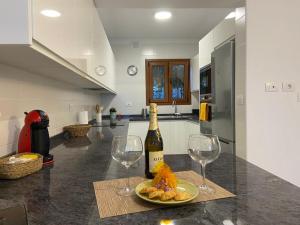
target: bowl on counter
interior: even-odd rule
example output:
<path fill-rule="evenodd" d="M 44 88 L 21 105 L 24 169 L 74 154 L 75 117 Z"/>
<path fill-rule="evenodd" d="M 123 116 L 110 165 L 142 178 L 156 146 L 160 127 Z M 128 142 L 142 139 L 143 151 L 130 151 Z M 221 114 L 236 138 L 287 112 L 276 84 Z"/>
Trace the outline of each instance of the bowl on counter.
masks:
<path fill-rule="evenodd" d="M 92 126 L 93 125 L 87 124 L 75 124 L 77 125 L 72 125 L 66 126 L 63 128 L 64 132 L 66 132 L 72 137 L 82 137 L 86 136 Z"/>

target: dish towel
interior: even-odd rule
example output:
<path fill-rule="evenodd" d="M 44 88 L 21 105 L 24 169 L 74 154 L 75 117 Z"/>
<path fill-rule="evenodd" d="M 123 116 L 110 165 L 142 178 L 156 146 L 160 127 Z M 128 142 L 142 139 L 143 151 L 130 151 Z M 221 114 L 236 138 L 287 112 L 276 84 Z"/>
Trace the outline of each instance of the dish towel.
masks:
<path fill-rule="evenodd" d="M 208 119 L 208 103 L 201 103 L 200 106 L 200 121 L 207 121 Z"/>

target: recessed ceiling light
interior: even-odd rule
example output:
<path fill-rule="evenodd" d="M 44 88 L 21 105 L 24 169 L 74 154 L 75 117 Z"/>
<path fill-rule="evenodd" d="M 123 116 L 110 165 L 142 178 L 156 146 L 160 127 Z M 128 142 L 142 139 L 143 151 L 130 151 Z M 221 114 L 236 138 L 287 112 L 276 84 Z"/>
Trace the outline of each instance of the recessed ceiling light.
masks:
<path fill-rule="evenodd" d="M 46 10 L 42 10 L 40 13 L 45 16 L 47 17 L 51 17 L 53 18 L 62 16 L 61 15 L 61 13 L 55 10 L 49 9 L 44 9 Z"/>
<path fill-rule="evenodd" d="M 160 12 L 156 12 L 154 16 L 156 18 L 154 19 L 161 20 L 166 20 L 171 18 L 172 17 L 172 13 L 168 11 L 158 11 Z"/>
<path fill-rule="evenodd" d="M 85 50 L 87 51 L 83 52 L 83 55 L 86 56 L 90 56 L 94 55 L 93 51 L 89 50 Z"/>
<path fill-rule="evenodd" d="M 226 19 L 230 19 L 235 18 L 236 15 L 234 11 L 230 13 L 224 18 Z"/>

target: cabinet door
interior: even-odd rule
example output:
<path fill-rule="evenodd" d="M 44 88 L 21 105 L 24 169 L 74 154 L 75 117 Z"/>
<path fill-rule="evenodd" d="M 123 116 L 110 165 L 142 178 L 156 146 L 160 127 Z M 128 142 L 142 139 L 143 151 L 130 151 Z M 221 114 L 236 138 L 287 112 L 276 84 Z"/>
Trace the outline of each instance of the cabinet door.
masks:
<path fill-rule="evenodd" d="M 163 142 L 163 148 L 164 154 L 172 154 L 173 149 L 172 146 L 172 141 L 170 137 L 172 137 L 174 134 L 172 130 L 171 129 L 170 124 L 171 126 L 171 121 L 159 121 L 159 128 L 162 136 Z"/>
<path fill-rule="evenodd" d="M 33 17 L 33 39 L 52 51 L 72 64 L 82 71 L 87 73 L 87 56 L 91 54 L 91 44 L 92 22 L 90 15 L 91 9 L 94 8 L 94 4 L 92 0 L 34 0 L 32 1 Z M 60 14 L 60 15 L 56 17 L 46 16 L 41 13 L 45 10 L 54 10 Z"/>
<path fill-rule="evenodd" d="M 199 54 L 195 56 L 194 56 L 191 61 L 192 65 L 191 66 L 191 91 L 195 91 L 199 90 L 200 75 L 199 60 Z"/>
<path fill-rule="evenodd" d="M 184 143 L 186 150 L 188 147 L 188 140 L 190 135 L 196 134 L 200 134 L 200 124 L 188 121 L 185 121 L 184 128 Z"/>
<path fill-rule="evenodd" d="M 231 37 L 235 35 L 235 18 L 231 19 L 224 20 L 216 26 L 213 30 L 213 44 L 214 48 L 221 44 L 227 40 Z"/>
<path fill-rule="evenodd" d="M 128 131 L 128 135 L 133 135 L 140 136 L 144 144 L 144 142 L 147 134 L 149 122 L 130 122 L 129 125 Z"/>
<path fill-rule="evenodd" d="M 115 60 L 113 51 L 107 37 L 102 23 L 99 17 L 97 10 L 94 7 L 89 16 L 93 19 L 93 25 L 92 44 L 93 54 L 91 58 L 91 62 L 89 66 L 89 74 L 98 81 L 112 89 L 116 88 L 115 87 Z M 100 75 L 96 73 L 96 68 L 100 66 L 104 66 L 106 71 L 104 75 Z"/>
<path fill-rule="evenodd" d="M 164 154 L 186 154 L 187 150 L 185 146 L 185 135 L 184 122 L 186 121 L 159 121 L 159 127 L 162 135 L 164 146 Z"/>
<path fill-rule="evenodd" d="M 214 46 L 213 39 L 213 35 L 212 31 L 208 33 L 204 38 L 200 40 L 199 45 L 199 67 L 200 69 L 205 66 L 211 63 L 211 53 L 213 52 Z"/>
<path fill-rule="evenodd" d="M 32 4 L 33 12 L 33 38 L 35 40 L 79 69 L 112 90 L 114 90 L 115 65 L 114 55 L 99 16 L 93 0 L 33 0 Z M 41 12 L 46 9 L 54 10 L 60 13 L 60 17 L 48 17 L 41 14 Z M 100 76 L 95 72 L 96 66 L 103 66 L 107 69 L 105 75 Z"/>

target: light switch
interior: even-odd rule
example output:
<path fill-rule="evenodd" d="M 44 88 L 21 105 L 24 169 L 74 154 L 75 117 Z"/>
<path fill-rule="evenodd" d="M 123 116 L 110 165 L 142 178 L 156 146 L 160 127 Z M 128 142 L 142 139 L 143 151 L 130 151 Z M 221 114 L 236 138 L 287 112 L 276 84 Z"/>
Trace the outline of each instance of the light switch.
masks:
<path fill-rule="evenodd" d="M 237 105 L 244 105 L 244 95 L 240 94 L 241 95 L 237 95 L 236 99 Z"/>
<path fill-rule="evenodd" d="M 283 82 L 282 85 L 282 91 L 285 92 L 293 92 L 295 88 L 294 86 L 295 86 L 293 82 Z"/>
<path fill-rule="evenodd" d="M 277 92 L 278 91 L 278 87 L 276 83 L 274 82 L 266 82 L 265 85 L 265 91 L 268 92 Z"/>

